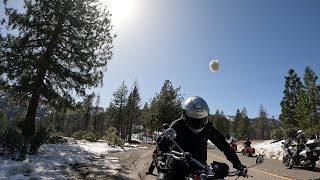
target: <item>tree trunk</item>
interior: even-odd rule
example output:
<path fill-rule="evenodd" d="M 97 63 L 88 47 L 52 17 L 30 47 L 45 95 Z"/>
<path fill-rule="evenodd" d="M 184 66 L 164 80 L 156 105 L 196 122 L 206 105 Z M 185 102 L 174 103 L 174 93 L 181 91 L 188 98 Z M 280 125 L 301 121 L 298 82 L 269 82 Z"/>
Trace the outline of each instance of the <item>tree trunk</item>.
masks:
<path fill-rule="evenodd" d="M 31 99 L 29 103 L 27 113 L 25 117 L 24 126 L 23 125 L 22 135 L 27 138 L 31 137 L 35 132 L 35 119 L 38 105 L 40 97 L 40 94 L 34 93 L 33 93 L 31 97 Z"/>
<path fill-rule="evenodd" d="M 133 117 L 133 112 L 132 111 L 134 110 L 130 110 L 130 118 L 129 116 L 130 119 L 128 131 L 128 140 L 130 143 L 131 139 L 132 133 Z"/>

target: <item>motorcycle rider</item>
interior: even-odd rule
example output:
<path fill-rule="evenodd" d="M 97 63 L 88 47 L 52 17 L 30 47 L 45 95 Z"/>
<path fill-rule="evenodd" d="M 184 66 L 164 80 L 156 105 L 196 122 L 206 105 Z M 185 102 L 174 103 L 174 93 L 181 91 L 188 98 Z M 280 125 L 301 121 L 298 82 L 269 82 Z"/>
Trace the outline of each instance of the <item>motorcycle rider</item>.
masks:
<path fill-rule="evenodd" d="M 153 174 L 153 170 L 155 169 L 154 159 L 156 158 L 158 152 L 161 152 L 161 150 L 164 151 L 162 147 L 161 149 L 158 145 L 158 144 L 163 137 L 164 133 L 165 130 L 169 128 L 169 124 L 168 123 L 164 123 L 162 126 L 162 133 L 157 137 L 156 142 L 156 147 L 153 153 L 152 159 L 153 157 L 153 159 L 151 163 L 147 172 L 146 171 L 146 175 Z"/>
<path fill-rule="evenodd" d="M 244 147 L 251 147 L 251 142 L 248 137 L 245 138 Z"/>
<path fill-rule="evenodd" d="M 244 148 L 242 152 L 242 156 L 243 155 L 245 154 L 245 150 L 246 148 L 250 148 L 251 146 L 251 142 L 247 136 L 245 139 L 245 142 L 242 144 L 244 144 Z"/>
<path fill-rule="evenodd" d="M 297 147 L 297 149 L 292 156 L 292 157 L 289 164 L 288 168 L 291 169 L 293 168 L 293 164 L 297 162 L 299 155 L 300 152 L 304 149 L 305 145 L 305 144 L 307 141 L 307 140 L 304 135 L 304 131 L 302 130 L 298 130 L 297 132 L 297 136 L 296 136 L 294 145 L 298 146 Z"/>
<path fill-rule="evenodd" d="M 183 106 L 182 117 L 172 122 L 170 126 L 172 128 L 176 131 L 176 136 L 175 140 L 180 147 L 186 152 L 189 152 L 193 158 L 197 160 L 203 164 L 206 164 L 207 158 L 207 141 L 210 140 L 219 150 L 223 151 L 228 160 L 233 164 L 233 167 L 240 171 L 244 175 L 247 171 L 246 166 L 243 166 L 235 152 L 230 146 L 223 135 L 216 129 L 213 126 L 212 122 L 208 121 L 209 112 L 209 108 L 205 100 L 198 96 L 190 96 L 185 102 Z M 178 168 L 170 171 L 164 175 L 164 180 L 173 179 L 184 179 L 186 171 L 183 171 L 183 168 Z"/>

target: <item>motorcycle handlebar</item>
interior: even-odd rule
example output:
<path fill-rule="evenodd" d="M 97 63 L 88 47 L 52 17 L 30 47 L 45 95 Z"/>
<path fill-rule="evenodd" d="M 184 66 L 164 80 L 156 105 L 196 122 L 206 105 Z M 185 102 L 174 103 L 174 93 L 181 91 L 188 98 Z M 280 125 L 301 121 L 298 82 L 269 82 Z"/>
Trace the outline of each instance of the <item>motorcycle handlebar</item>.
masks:
<path fill-rule="evenodd" d="M 165 155 L 169 156 L 175 159 L 175 160 L 184 161 L 182 160 L 186 160 L 190 161 L 189 160 L 196 165 L 201 168 L 205 169 L 207 167 L 195 159 L 193 158 L 186 158 L 186 154 L 188 153 L 183 153 L 175 151 L 171 151 L 170 153 L 165 153 Z"/>
<path fill-rule="evenodd" d="M 164 153 L 164 155 L 169 156 L 175 159 L 175 160 L 182 161 L 186 160 L 185 155 L 184 157 L 184 153 L 181 153 L 176 151 L 172 151 L 169 153 Z M 228 172 L 228 176 L 232 177 L 233 176 L 241 176 L 246 177 L 248 176 L 246 171 L 244 172 L 243 172 L 239 170 L 235 170 L 237 171 Z M 193 158 L 191 158 L 190 161 L 199 167 L 203 169 L 206 169 L 207 167 L 208 166 L 204 165 L 195 159 Z"/>
<path fill-rule="evenodd" d="M 172 150 L 171 153 L 174 155 L 182 157 L 185 155 L 183 153 Z"/>

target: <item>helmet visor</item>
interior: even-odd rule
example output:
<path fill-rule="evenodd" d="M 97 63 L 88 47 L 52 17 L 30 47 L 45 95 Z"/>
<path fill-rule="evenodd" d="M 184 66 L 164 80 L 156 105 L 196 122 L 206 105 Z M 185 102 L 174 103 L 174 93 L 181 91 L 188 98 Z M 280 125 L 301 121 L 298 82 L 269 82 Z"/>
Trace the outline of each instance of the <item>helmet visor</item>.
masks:
<path fill-rule="evenodd" d="M 199 119 L 192 118 L 186 117 L 185 121 L 188 126 L 193 129 L 201 129 L 208 123 L 208 119 L 207 117 Z"/>

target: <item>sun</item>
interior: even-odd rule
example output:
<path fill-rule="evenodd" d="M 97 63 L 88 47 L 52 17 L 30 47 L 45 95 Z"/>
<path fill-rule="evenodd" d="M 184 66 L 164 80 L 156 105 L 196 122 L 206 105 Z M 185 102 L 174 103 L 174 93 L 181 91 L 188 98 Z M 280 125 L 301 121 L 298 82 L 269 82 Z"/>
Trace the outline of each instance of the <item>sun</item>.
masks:
<path fill-rule="evenodd" d="M 111 19 L 113 25 L 118 26 L 116 25 L 121 25 L 127 23 L 135 14 L 135 5 L 134 0 L 100 0 L 101 3 L 107 6 L 107 8 L 110 12 L 112 14 Z"/>

